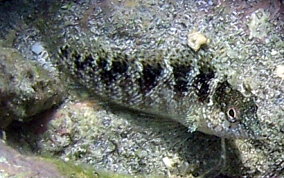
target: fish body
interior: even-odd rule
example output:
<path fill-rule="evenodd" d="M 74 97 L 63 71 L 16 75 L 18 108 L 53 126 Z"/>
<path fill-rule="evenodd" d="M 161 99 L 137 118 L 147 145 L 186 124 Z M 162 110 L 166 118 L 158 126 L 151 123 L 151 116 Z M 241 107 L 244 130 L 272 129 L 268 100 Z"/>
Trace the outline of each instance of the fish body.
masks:
<path fill-rule="evenodd" d="M 155 11 L 152 7 L 142 6 L 137 2 L 128 8 L 124 5 L 120 5 L 113 1 L 94 1 L 85 9 L 78 5 L 74 5 L 72 11 L 77 13 L 71 13 L 66 10 L 59 14 L 52 31 L 51 37 L 57 40 L 48 43 L 51 51 L 56 51 L 55 56 L 57 63 L 64 66 L 64 70 L 71 74 L 76 80 L 97 95 L 117 104 L 130 108 L 159 116 L 168 117 L 185 125 L 191 132 L 198 131 L 222 137 L 233 138 L 254 138 L 260 133 L 260 125 L 256 114 L 257 108 L 252 95 L 245 96 L 231 85 L 224 75 L 219 74 L 211 62 L 210 55 L 210 50 L 206 49 L 199 52 L 193 51 L 186 43 L 189 24 L 181 25 L 183 17 L 172 22 L 168 18 L 174 16 L 174 12 L 179 12 L 178 5 L 168 5 L 176 9 L 172 11 L 164 12 Z"/>
<path fill-rule="evenodd" d="M 210 63 L 206 64 L 200 64 L 196 61 L 192 60 L 193 56 L 189 57 L 192 52 L 190 49 L 184 52 L 186 57 L 177 59 L 173 56 L 167 56 L 160 52 L 158 56 L 156 51 L 148 51 L 138 52 L 131 55 L 124 51 L 112 49 L 106 53 L 105 48 L 101 46 L 88 52 L 79 52 L 79 48 L 73 49 L 69 46 L 65 46 L 60 49 L 59 57 L 74 77 L 82 84 L 97 95 L 114 103 L 133 109 L 158 116 L 167 117 L 179 122 L 188 127 L 190 131 L 198 131 L 223 137 L 233 137 L 240 138 L 255 137 L 255 132 L 249 132 L 251 127 L 258 130 L 257 115 L 256 117 L 257 106 L 255 105 L 253 97 L 245 97 L 238 91 L 232 88 L 228 82 L 224 79 L 220 79 L 218 75 Z"/>

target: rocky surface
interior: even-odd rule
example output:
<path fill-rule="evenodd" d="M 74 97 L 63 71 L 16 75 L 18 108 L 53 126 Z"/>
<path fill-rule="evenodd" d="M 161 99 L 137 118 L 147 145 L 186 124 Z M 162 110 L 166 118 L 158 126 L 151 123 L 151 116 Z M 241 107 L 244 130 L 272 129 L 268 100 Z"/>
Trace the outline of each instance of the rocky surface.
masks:
<path fill-rule="evenodd" d="M 0 176 L 3 177 L 14 177 L 12 176 L 20 177 L 39 177 L 43 176 L 50 177 L 62 177 L 61 173 L 51 164 L 31 157 L 25 156 L 22 155 L 12 148 L 6 145 L 5 144 L 1 139 L 0 142 Z"/>
<path fill-rule="evenodd" d="M 208 175 L 216 175 L 223 167 L 221 158 L 222 152 L 219 138 L 214 136 L 207 136 L 201 133 L 190 134 L 184 126 L 170 120 L 166 120 L 162 121 L 155 118 L 144 116 L 140 116 L 136 114 L 118 110 L 104 110 L 99 107 L 95 101 L 86 100 L 82 101 L 72 101 L 67 103 L 55 113 L 54 118 L 49 125 L 49 129 L 41 136 L 37 137 L 36 141 L 31 141 L 31 145 L 42 154 L 52 154 L 60 157 L 64 160 L 76 160 L 77 163 L 86 163 L 96 168 L 97 170 L 112 171 L 125 174 L 134 175 L 162 176 L 166 175 L 171 177 L 177 176 L 202 175 L 207 171 L 213 169 Z M 206 163 L 202 160 L 206 158 Z"/>
<path fill-rule="evenodd" d="M 220 76 L 224 76 L 233 87 L 244 95 L 252 95 L 256 98 L 255 102 L 258 107 L 257 114 L 262 126 L 262 138 L 242 140 L 238 139 L 226 140 L 226 151 L 222 150 L 221 138 L 199 133 L 189 134 L 186 128 L 176 123 L 166 121 L 161 123 L 132 113 L 126 114 L 119 114 L 112 110 L 106 112 L 106 108 L 94 111 L 90 105 L 85 103 L 71 104 L 61 109 L 49 125 L 50 130 L 42 136 L 37 135 L 32 138 L 40 140 L 36 145 L 32 144 L 32 148 L 42 153 L 47 152 L 63 158 L 88 163 L 97 168 L 105 168 L 109 170 L 135 175 L 140 174 L 160 174 L 170 176 L 192 176 L 205 175 L 261 177 L 280 177 L 284 175 L 283 119 L 284 111 L 284 101 L 283 96 L 284 86 L 281 68 L 284 64 L 283 17 L 280 10 L 284 8 L 280 1 L 248 1 L 244 2 L 202 1 L 127 1 L 119 1 L 111 0 L 87 2 L 83 1 L 65 2 L 53 4 L 45 1 L 28 2 L 25 7 L 31 7 L 24 11 L 12 11 L 0 17 L 13 17 L 11 21 L 5 21 L 8 25 L 1 24 L 1 35 L 8 39 L 4 32 L 9 31 L 12 38 L 13 45 L 19 49 L 25 57 L 40 53 L 46 50 L 48 55 L 57 63 L 61 59 L 53 57 L 62 46 L 66 45 L 82 44 L 75 47 L 82 51 L 92 45 L 85 38 L 90 35 L 106 46 L 119 46 L 126 49 L 130 46 L 135 49 L 136 44 L 140 45 L 141 49 L 147 48 L 160 50 L 180 48 L 187 48 L 187 33 L 196 30 L 202 32 L 210 41 L 207 46 L 200 49 L 196 55 L 196 59 L 204 59 L 211 63 Z M 29 130 L 24 130 L 22 137 L 27 134 Z M 13 31 L 18 33 L 17 37 L 13 36 Z M 35 11 L 42 12 L 35 16 Z M 115 21 L 106 21 L 111 18 Z M 97 18 L 104 21 L 96 21 Z"/>
<path fill-rule="evenodd" d="M 30 120 L 34 116 L 61 103 L 64 97 L 64 93 L 63 88 L 58 79 L 35 63 L 30 61 L 25 60 L 17 50 L 12 48 L 8 48 L 1 46 L 0 49 L 0 118 L 0 126 L 2 129 L 9 125 L 13 120 L 22 121 L 24 122 Z"/>
<path fill-rule="evenodd" d="M 282 78 L 275 72 L 278 67 L 283 65 L 283 22 L 281 13 L 271 14 L 267 5 L 252 1 L 247 3 L 242 3 L 237 9 L 237 4 L 221 3 L 213 1 L 209 3 L 196 3 L 192 1 L 185 2 L 181 1 L 174 2 L 168 1 L 161 3 L 157 1 L 146 2 L 134 1 L 130 3 L 126 1 L 109 1 L 89 3 L 84 1 L 64 4 L 55 17 L 43 24 L 49 28 L 40 29 L 47 47 L 54 58 L 66 70 L 76 77 L 78 82 L 84 85 L 94 93 L 108 96 L 114 100 L 122 98 L 122 103 L 130 107 L 133 105 L 148 110 L 153 107 L 168 114 L 173 113 L 178 117 L 180 122 L 193 130 L 196 124 L 191 128 L 191 123 L 201 116 L 190 111 L 196 110 L 203 115 L 213 115 L 211 107 L 206 107 L 207 114 L 198 110 L 204 106 L 195 100 L 200 99 L 193 94 L 191 98 L 168 95 L 162 95 L 173 91 L 169 90 L 159 92 L 155 91 L 148 93 L 151 97 L 145 98 L 142 91 L 147 91 L 152 86 L 159 86 L 159 80 L 152 82 L 143 81 L 147 87 L 140 86 L 139 82 L 134 83 L 140 78 L 139 65 L 143 69 L 147 68 L 147 64 L 160 65 L 162 69 L 157 68 L 156 73 L 165 74 L 158 77 L 154 75 L 154 79 L 161 79 L 160 82 L 165 83 L 169 80 L 167 74 L 171 74 L 171 68 L 175 69 L 172 63 L 183 63 L 187 64 L 184 59 L 195 69 L 190 73 L 193 79 L 200 73 L 211 79 L 210 71 L 213 67 L 214 81 L 207 85 L 213 85 L 223 80 L 228 82 L 232 90 L 237 90 L 247 98 L 253 97 L 257 106 L 257 119 L 253 118 L 251 122 L 255 121 L 267 126 L 272 122 L 277 123 L 283 116 L 283 86 L 281 82 Z M 134 78 L 128 84 L 134 87 L 129 89 L 113 87 L 122 84 L 117 82 L 119 78 L 109 79 L 114 74 L 110 72 L 117 58 L 134 64 L 129 66 L 139 69 L 125 77 Z M 189 50 L 187 37 L 188 33 L 194 30 L 200 31 L 212 41 L 208 47 L 195 53 Z M 229 124 L 216 119 L 209 123 L 219 130 Z M 265 136 L 281 128 L 267 128 L 263 127 L 260 135 Z M 258 132 L 258 127 L 254 127 L 253 124 L 245 124 L 247 131 Z M 158 102 L 171 103 L 166 107 L 156 107 Z M 216 88 L 210 87 L 206 91 L 200 90 L 205 95 Z M 216 102 L 213 102 L 215 112 L 226 114 L 225 111 L 220 112 L 215 109 Z M 105 67 L 105 71 L 95 68 L 100 65 Z M 245 9 L 251 6 L 254 11 L 250 12 Z M 189 102 L 193 102 L 199 106 L 193 107 Z M 146 103 L 148 108 L 139 103 Z M 172 98 L 169 102 L 165 96 Z M 202 66 L 207 70 L 202 72 Z M 191 86 L 189 82 L 183 85 Z M 282 6 L 278 4 L 278 11 Z M 106 60 L 97 61 L 97 58 Z M 158 62 L 165 59 L 167 62 Z M 177 90 L 183 90 L 182 86 Z M 185 115 L 193 117 L 181 117 Z M 92 62 L 97 64 L 92 66 Z M 125 95 L 120 91 L 125 91 Z M 220 135 L 227 136 L 226 133 Z"/>
<path fill-rule="evenodd" d="M 52 177 L 56 178 L 71 177 L 96 177 L 96 174 L 90 171 L 88 173 L 87 169 L 83 169 L 67 163 L 58 160 L 38 157 L 25 155 L 18 152 L 13 148 L 8 146 L 0 139 L 0 177 L 33 177 L 37 178 L 42 177 Z"/>

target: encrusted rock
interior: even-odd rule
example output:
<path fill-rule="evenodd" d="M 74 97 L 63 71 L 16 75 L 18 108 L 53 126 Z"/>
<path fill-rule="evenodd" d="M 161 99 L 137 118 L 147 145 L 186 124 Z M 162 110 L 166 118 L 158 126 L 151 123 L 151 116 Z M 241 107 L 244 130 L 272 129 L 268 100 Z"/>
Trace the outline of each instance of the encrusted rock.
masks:
<path fill-rule="evenodd" d="M 194 51 L 198 51 L 201 47 L 201 46 L 206 45 L 211 41 L 203 34 L 199 32 L 193 32 L 188 34 L 188 43 L 189 47 L 191 47 Z"/>
<path fill-rule="evenodd" d="M 41 16 L 36 16 L 35 26 L 42 32 L 42 39 L 47 46 L 50 53 L 61 51 L 61 57 L 64 56 L 69 65 L 66 69 L 71 73 L 76 74 L 78 81 L 91 89 L 99 83 L 93 79 L 99 72 L 90 68 L 99 61 L 93 59 L 96 48 L 99 55 L 97 59 L 102 59 L 99 63 L 102 75 L 107 83 L 103 85 L 113 89 L 111 84 L 113 78 L 108 72 L 114 64 L 112 58 L 121 58 L 138 62 L 141 57 L 147 59 L 157 58 L 161 60 L 173 56 L 172 62 L 180 63 L 182 58 L 188 65 L 189 59 L 198 62 L 204 66 L 211 64 L 218 77 L 224 77 L 232 87 L 240 92 L 246 97 L 254 97 L 257 108 L 256 113 L 263 129 L 261 132 L 266 138 L 261 137 L 247 140 L 227 140 L 226 165 L 219 169 L 225 177 L 283 177 L 284 173 L 283 166 L 284 159 L 283 134 L 284 101 L 283 97 L 284 89 L 281 68 L 277 67 L 283 65 L 284 46 L 283 39 L 283 23 L 279 20 L 270 21 L 268 10 L 263 7 L 255 13 L 256 0 L 242 2 L 236 1 L 174 1 L 170 0 L 162 1 L 138 1 L 139 5 L 130 5 L 126 7 L 121 3 L 115 0 L 89 1 L 80 0 L 75 2 L 63 4 L 62 8 L 55 12 L 50 8 Z M 140 137 L 143 142 L 139 142 L 139 130 L 134 124 L 122 124 L 116 127 L 116 117 L 103 111 L 104 115 L 101 120 L 107 120 L 102 130 L 95 130 L 90 123 L 90 114 L 85 119 L 83 110 L 78 117 L 71 109 L 67 117 L 57 121 L 53 120 L 51 124 L 54 128 L 50 130 L 51 134 L 47 138 L 55 138 L 55 148 L 59 148 L 62 157 L 70 153 L 68 158 L 77 158 L 90 163 L 87 159 L 94 160 L 102 160 L 101 164 L 112 170 L 122 171 L 129 170 L 133 175 L 137 175 L 137 170 L 142 169 L 146 173 L 146 168 L 141 166 L 146 159 L 149 172 L 163 169 L 159 166 L 150 168 L 156 162 L 151 157 L 155 151 L 161 156 L 166 151 L 145 145 L 150 144 L 148 134 Z M 186 155 L 179 149 L 172 152 L 188 157 L 188 164 L 184 164 L 189 173 L 185 175 L 193 173 L 192 169 L 202 165 L 208 168 L 197 172 L 206 171 L 218 162 L 217 158 L 220 154 L 219 139 L 213 136 L 199 134 L 199 141 L 193 138 L 174 140 L 181 131 L 174 132 L 166 127 L 161 133 L 171 139 L 172 144 L 179 143 L 181 149 L 187 150 Z M 200 31 L 205 31 L 212 41 L 210 47 L 192 54 L 192 50 L 188 49 L 187 34 L 189 29 L 196 29 Z M 188 86 L 185 77 L 193 75 L 184 75 L 189 67 L 182 68 L 178 67 L 179 89 L 183 89 Z M 231 107 L 225 114 L 229 116 L 232 123 L 244 121 L 237 121 L 234 117 L 239 111 Z M 115 68 L 118 72 L 125 70 L 121 61 L 115 61 L 120 63 Z M 101 131 L 99 136 L 93 140 L 89 139 L 94 131 Z M 6 12 L 1 14 L 0 19 L 5 19 L 14 15 Z M 189 111 L 200 109 L 199 107 L 190 110 L 183 104 L 189 100 L 180 100 L 182 105 Z M 34 36 L 25 34 L 23 40 L 31 40 Z M 214 127 L 218 129 L 229 124 L 225 122 Z M 122 160 L 121 153 L 126 157 L 117 168 L 117 161 Z M 229 90 L 223 90 L 218 94 L 224 97 Z M 156 142 L 158 148 L 166 142 L 166 140 Z M 60 130 L 59 126 L 66 126 L 71 129 Z M 252 15 L 249 19 L 241 18 L 246 14 Z M 137 118 L 138 126 L 142 125 L 141 118 Z M 56 55 L 56 61 L 62 63 L 62 59 Z M 126 84 L 129 88 L 132 94 L 138 93 Z M 120 143 L 116 153 L 114 143 Z M 166 157 L 174 157 L 171 155 L 163 155 L 160 160 Z M 158 74 L 168 74 L 168 72 L 162 72 L 158 69 Z M 25 44 L 20 51 L 27 51 Z M 194 72 L 198 75 L 204 68 Z M 133 80 L 133 76 L 128 78 L 130 84 Z M 158 77 L 155 84 L 162 82 Z M 135 54 L 140 52 L 141 56 L 135 57 Z M 251 116 L 247 120 L 256 121 Z M 108 90 L 117 93 L 121 90 Z M 124 53 L 128 53 L 130 57 L 125 57 Z M 79 135 L 87 130 L 86 135 Z M 160 97 L 151 100 L 156 102 Z M 20 25 L 14 23 L 11 27 Z M 154 81 L 152 76 L 148 81 Z M 102 92 L 108 92 L 102 87 Z M 107 137 L 105 131 L 111 134 Z M 148 64 L 158 61 L 152 60 Z M 178 170 L 179 165 L 173 169 Z M 77 123 L 80 127 L 74 127 Z M 159 130 L 155 126 L 153 130 Z M 244 109 L 249 110 L 249 106 Z"/>
<path fill-rule="evenodd" d="M 191 134 L 187 132 L 187 128 L 178 123 L 166 119 L 162 121 L 156 118 L 138 116 L 116 110 L 114 114 L 98 108 L 96 102 L 88 100 L 84 101 L 67 102 L 58 109 L 53 120 L 50 121 L 48 130 L 42 135 L 37 137 L 36 142 L 31 141 L 31 144 L 36 145 L 38 152 L 59 157 L 64 160 L 74 160 L 78 163 L 87 163 L 97 170 L 135 175 L 141 174 L 146 175 L 162 175 L 183 176 L 200 175 L 213 168 L 221 169 L 220 165 L 216 165 L 220 158 L 222 153 L 218 149 L 220 145 L 218 137 L 212 136 L 205 137 L 205 135 L 200 133 Z M 207 165 L 199 164 L 205 156 L 207 160 Z M 191 144 L 194 141 L 195 145 Z"/>
<path fill-rule="evenodd" d="M 58 104 L 62 101 L 64 94 L 63 88 L 61 84 L 58 79 L 42 68 L 38 65 L 33 62 L 26 60 L 19 54 L 17 50 L 10 48 L 0 47 L 0 128 L 4 128 L 12 122 L 13 120 L 24 121 L 30 120 L 30 116 L 31 117 Z"/>
<path fill-rule="evenodd" d="M 86 168 L 81 167 L 73 165 L 72 163 L 68 163 L 54 159 L 48 158 L 44 158 L 33 156 L 28 156 L 20 153 L 11 147 L 6 145 L 1 139 L 0 141 L 0 177 L 31 177 L 35 178 L 46 177 L 60 178 L 69 177 L 81 177 L 90 178 L 97 177 L 95 171 L 92 171 Z"/>

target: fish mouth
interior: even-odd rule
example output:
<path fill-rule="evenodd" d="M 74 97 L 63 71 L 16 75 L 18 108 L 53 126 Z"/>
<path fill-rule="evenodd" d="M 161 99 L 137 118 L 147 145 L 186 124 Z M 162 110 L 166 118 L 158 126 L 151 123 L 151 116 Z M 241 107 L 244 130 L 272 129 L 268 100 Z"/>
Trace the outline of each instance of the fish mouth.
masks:
<path fill-rule="evenodd" d="M 233 128 L 225 128 L 219 129 L 215 128 L 214 130 L 215 132 L 213 134 L 219 137 L 231 139 L 263 139 L 266 137 L 264 136 L 263 136 L 259 130 L 256 131 L 252 129 L 245 129 L 244 127 L 240 126 L 241 127 Z"/>
<path fill-rule="evenodd" d="M 216 132 L 215 135 L 222 138 L 235 139 L 248 139 L 255 138 L 257 137 L 246 132 L 241 130 L 242 129 L 227 129 L 229 130 L 225 130 L 218 132 Z"/>
<path fill-rule="evenodd" d="M 249 127 L 239 123 L 237 126 L 233 127 L 229 125 L 224 124 L 214 125 L 210 123 L 206 123 L 208 124 L 203 124 L 197 129 L 202 132 L 210 135 L 214 135 L 222 138 L 235 139 L 263 139 L 266 137 L 261 134 L 262 133 L 260 128 L 259 126 Z"/>

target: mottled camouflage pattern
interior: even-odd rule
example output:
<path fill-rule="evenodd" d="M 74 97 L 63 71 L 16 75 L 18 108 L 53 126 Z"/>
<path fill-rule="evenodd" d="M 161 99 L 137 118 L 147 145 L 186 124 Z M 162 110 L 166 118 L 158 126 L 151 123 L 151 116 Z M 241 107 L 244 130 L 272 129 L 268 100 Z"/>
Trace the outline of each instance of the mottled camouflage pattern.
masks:
<path fill-rule="evenodd" d="M 57 6 L 46 0 L 31 2 L 26 7 L 37 7 L 34 14 L 26 14 L 28 8 L 21 5 L 15 6 L 21 10 L 5 10 L 0 17 L 1 34 L 8 35 L 5 23 L 11 23 L 17 37 L 15 44 L 20 51 L 29 59 L 34 56 L 27 55 L 35 42 L 42 42 L 54 56 L 59 64 L 65 67 L 65 73 L 71 73 L 84 85 L 91 89 L 91 94 L 97 93 L 94 84 L 85 82 L 76 72 L 79 68 L 72 68 L 74 61 L 73 57 L 68 59 L 70 65 L 63 61 L 64 55 L 60 54 L 68 48 L 70 54 L 76 51 L 85 59 L 85 54 L 95 54 L 102 49 L 113 54 L 118 52 L 132 57 L 139 54 L 146 56 L 159 56 L 158 51 L 162 51 L 162 54 L 171 54 L 175 51 L 184 51 L 176 53 L 178 59 L 190 59 L 196 70 L 193 76 L 197 76 L 201 71 L 213 71 L 214 76 L 210 81 L 210 88 L 208 97 L 200 101 L 196 90 L 191 92 L 196 94 L 191 106 L 194 109 L 179 108 L 179 110 L 203 113 L 202 107 L 206 116 L 210 117 L 209 121 L 215 125 L 214 130 L 221 129 L 225 132 L 226 122 L 222 126 L 222 118 L 213 121 L 214 111 L 219 114 L 221 110 L 224 115 L 234 116 L 238 113 L 248 113 L 255 112 L 262 127 L 260 131 L 257 120 L 249 119 L 253 123 L 244 125 L 243 130 L 250 133 L 259 133 L 268 136 L 264 139 L 239 139 L 227 140 L 226 161 L 221 176 L 242 177 L 283 177 L 284 169 L 283 153 L 284 145 L 283 133 L 284 123 L 284 85 L 283 78 L 276 73 L 276 69 L 284 64 L 284 25 L 281 19 L 279 1 L 261 1 L 257 0 L 243 1 L 221 1 L 217 0 L 201 1 L 193 1 L 169 0 L 161 1 L 151 0 L 143 1 L 127 0 L 75 1 L 56 1 L 57 3 L 66 2 Z M 147 151 L 147 165 L 153 165 L 150 172 L 162 169 L 154 164 L 152 159 L 157 152 L 155 145 L 162 145 L 164 140 L 158 143 L 154 142 L 154 149 L 143 143 L 150 143 L 152 139 L 147 136 L 141 137 L 140 130 L 134 129 L 133 124 L 123 124 L 115 129 L 104 127 L 107 131 L 112 130 L 110 137 L 102 130 L 103 137 L 113 139 L 119 144 L 124 139 L 124 144 L 118 146 L 124 149 L 128 156 L 123 158 L 120 152 L 110 155 L 104 144 L 100 137 L 94 137 L 93 132 L 97 132 L 98 125 L 91 122 L 84 112 L 71 108 L 68 115 L 78 123 L 71 123 L 70 127 L 86 130 L 85 124 L 89 124 L 86 134 L 75 129 L 71 131 L 81 135 L 69 146 L 78 153 L 79 157 L 91 162 L 90 157 L 85 154 L 81 154 L 87 143 L 92 151 L 87 154 L 96 157 L 93 153 L 98 151 L 101 155 L 107 155 L 102 163 L 104 168 L 106 164 L 116 170 L 126 170 L 132 173 L 134 162 L 139 162 L 139 170 L 144 168 L 144 162 L 129 156 L 135 154 L 137 145 Z M 219 143 L 216 137 L 198 133 L 194 134 L 178 134 L 180 139 L 185 135 L 198 135 L 199 140 L 193 139 L 186 140 L 178 139 L 175 130 L 170 129 L 171 125 L 166 122 L 162 134 L 166 137 L 173 138 L 173 145 L 177 144 L 185 150 L 183 155 L 187 155 L 187 161 L 197 167 L 203 166 L 207 168 L 218 167 L 212 159 L 219 160 Z M 210 39 L 209 45 L 195 53 L 187 46 L 187 33 L 195 30 L 201 32 Z M 198 127 L 208 133 L 208 129 L 202 129 L 202 123 L 197 119 L 204 118 L 197 114 L 196 117 L 190 117 L 189 123 L 201 123 Z M 160 161 L 168 152 L 161 146 L 158 150 L 159 158 L 154 161 Z M 119 119 L 115 116 L 111 117 L 112 113 L 108 113 L 103 118 L 119 124 Z M 94 142 L 98 143 L 107 154 L 102 154 L 97 147 L 92 147 Z M 228 117 L 229 121 L 238 125 L 239 119 L 235 117 Z M 143 125 L 143 118 L 134 116 L 139 126 Z M 123 161 L 128 162 L 123 169 L 118 168 L 118 162 L 123 165 Z M 14 18 L 13 13 L 24 11 L 20 14 L 19 18 Z M 80 116 L 74 118 L 73 113 L 82 112 Z M 190 57 L 181 57 L 186 53 L 191 53 Z M 80 139 L 82 148 L 75 142 Z M 249 107 L 250 103 L 257 106 L 257 112 L 255 107 Z M 242 114 L 241 118 L 251 118 Z M 249 101 L 244 105 L 243 98 Z M 214 110 L 209 110 L 210 106 L 214 106 Z M 69 150 L 64 147 L 64 154 Z M 253 111 L 243 112 L 249 108 Z M 18 19 L 21 23 L 13 23 Z M 133 130 L 131 133 L 123 130 Z M 112 159 L 118 160 L 113 163 Z M 22 23 L 24 19 L 27 24 Z M 75 155 L 72 150 L 70 154 Z M 157 129 L 156 124 L 153 129 Z"/>
<path fill-rule="evenodd" d="M 223 137 L 243 138 L 256 137 L 260 133 L 259 122 L 256 115 L 257 107 L 252 96 L 244 96 L 230 85 L 226 80 L 226 76 L 219 74 L 211 64 L 210 53 L 209 49 L 196 53 L 188 47 L 186 37 L 191 26 L 185 21 L 191 14 L 182 14 L 183 9 L 187 4 L 183 2 L 160 4 L 159 8 L 166 8 L 168 11 L 158 11 L 153 9 L 150 2 L 140 6 L 138 1 L 121 3 L 114 1 L 91 2 L 87 7 L 80 6 L 82 2 L 72 5 L 73 10 L 63 10 L 56 20 L 52 23 L 59 24 L 53 30 L 54 39 L 50 45 L 51 50 L 55 45 L 56 57 L 69 73 L 77 78 L 79 82 L 88 88 L 97 95 L 116 103 L 130 108 L 164 117 L 169 117 L 188 127 L 190 131 L 198 131 Z M 169 20 L 175 16 L 174 21 Z M 156 23 L 152 24 L 153 19 Z"/>

